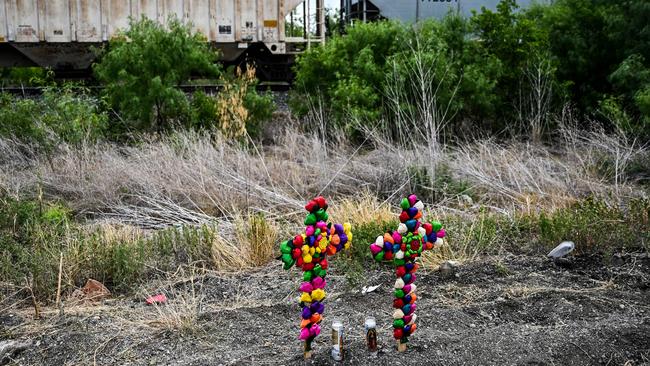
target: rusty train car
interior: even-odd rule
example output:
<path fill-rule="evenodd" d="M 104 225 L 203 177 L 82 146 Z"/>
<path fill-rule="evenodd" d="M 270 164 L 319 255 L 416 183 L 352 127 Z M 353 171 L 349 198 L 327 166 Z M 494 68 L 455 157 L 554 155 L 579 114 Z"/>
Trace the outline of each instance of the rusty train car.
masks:
<path fill-rule="evenodd" d="M 285 79 L 292 55 L 304 48 L 306 43 L 324 41 L 324 16 L 324 0 L 315 0 L 315 16 L 312 25 L 307 24 L 307 29 L 316 29 L 314 37 L 293 38 L 285 36 L 285 16 L 302 4 L 309 20 L 309 0 L 0 0 L 0 67 L 29 66 L 49 67 L 57 71 L 88 71 L 94 58 L 92 48 L 107 42 L 128 26 L 130 18 L 138 19 L 143 16 L 165 24 L 170 17 L 175 17 L 191 25 L 194 31 L 200 32 L 222 52 L 222 58 L 225 63 L 238 63 L 244 58 L 254 58 L 266 79 Z"/>

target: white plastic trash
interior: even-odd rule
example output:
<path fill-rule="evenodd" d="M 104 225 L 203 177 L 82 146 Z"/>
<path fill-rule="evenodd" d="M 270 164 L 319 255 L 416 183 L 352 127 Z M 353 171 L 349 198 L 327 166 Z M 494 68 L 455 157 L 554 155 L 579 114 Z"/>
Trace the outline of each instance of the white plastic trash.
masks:
<path fill-rule="evenodd" d="M 567 255 L 572 252 L 575 248 L 575 246 L 574 242 L 568 241 L 564 241 L 556 247 L 551 251 L 549 252 L 547 256 L 554 259 L 559 259 Z"/>

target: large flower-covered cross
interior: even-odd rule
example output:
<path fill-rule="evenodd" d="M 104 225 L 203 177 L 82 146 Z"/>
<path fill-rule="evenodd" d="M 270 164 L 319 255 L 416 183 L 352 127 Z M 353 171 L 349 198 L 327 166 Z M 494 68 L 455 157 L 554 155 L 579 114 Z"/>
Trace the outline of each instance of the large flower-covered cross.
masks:
<path fill-rule="evenodd" d="M 286 270 L 290 269 L 294 264 L 303 270 L 303 281 L 298 289 L 302 292 L 299 302 L 302 309 L 301 316 L 300 333 L 299 337 L 304 343 L 305 358 L 311 357 L 311 344 L 314 338 L 320 333 L 321 329 L 319 324 L 323 318 L 324 306 L 322 302 L 326 295 L 324 290 L 326 283 L 325 277 L 328 266 L 327 255 L 333 255 L 342 250 L 350 247 L 352 239 L 351 227 L 350 223 L 340 224 L 327 223 L 329 217 L 327 213 L 328 204 L 323 197 L 318 197 L 308 202 L 305 208 L 309 213 L 304 222 L 305 226 L 305 232 L 281 243 L 280 248 L 282 254 L 281 259 Z"/>
<path fill-rule="evenodd" d="M 418 267 L 416 260 L 424 250 L 432 250 L 436 245 L 441 245 L 445 236 L 445 231 L 440 223 L 436 221 L 422 224 L 420 222 L 424 205 L 415 195 L 411 195 L 407 198 L 402 199 L 400 205 L 403 210 L 399 217 L 400 223 L 397 230 L 377 237 L 376 241 L 370 245 L 370 250 L 375 260 L 380 261 L 392 261 L 396 269 L 397 278 L 395 285 L 393 308 L 394 306 L 393 319 L 394 337 L 398 342 L 398 351 L 405 351 L 409 336 L 413 334 L 416 329 L 416 285 L 414 284 Z"/>

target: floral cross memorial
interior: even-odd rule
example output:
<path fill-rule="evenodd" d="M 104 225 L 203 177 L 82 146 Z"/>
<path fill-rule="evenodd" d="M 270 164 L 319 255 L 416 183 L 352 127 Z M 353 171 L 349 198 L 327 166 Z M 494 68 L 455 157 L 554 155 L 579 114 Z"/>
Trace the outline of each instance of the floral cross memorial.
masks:
<path fill-rule="evenodd" d="M 283 268 L 287 270 L 295 265 L 303 270 L 303 281 L 298 289 L 302 292 L 298 303 L 302 308 L 299 340 L 304 341 L 304 358 L 311 358 L 311 344 L 313 339 L 321 333 L 320 323 L 323 319 L 324 306 L 323 301 L 326 296 L 325 289 L 326 282 L 325 278 L 328 266 L 327 257 L 350 247 L 352 239 L 351 227 L 350 223 L 340 224 L 328 223 L 327 202 L 323 197 L 318 197 L 308 202 L 305 208 L 309 213 L 304 222 L 305 226 L 305 232 L 291 239 L 283 241 L 280 245 L 281 259 L 284 264 Z"/>
<path fill-rule="evenodd" d="M 370 250 L 374 259 L 378 261 L 391 261 L 395 267 L 397 278 L 395 285 L 393 306 L 395 309 L 393 313 L 393 334 L 398 344 L 398 351 L 402 352 L 406 350 L 406 346 L 409 338 L 416 330 L 416 285 L 414 284 L 418 267 L 416 260 L 424 250 L 430 250 L 442 244 L 445 232 L 440 222 L 435 221 L 423 224 L 420 222 L 424 205 L 415 195 L 411 195 L 407 198 L 402 199 L 400 205 L 403 210 L 399 217 L 400 223 L 397 230 L 377 237 L 376 241 L 370 245 Z"/>

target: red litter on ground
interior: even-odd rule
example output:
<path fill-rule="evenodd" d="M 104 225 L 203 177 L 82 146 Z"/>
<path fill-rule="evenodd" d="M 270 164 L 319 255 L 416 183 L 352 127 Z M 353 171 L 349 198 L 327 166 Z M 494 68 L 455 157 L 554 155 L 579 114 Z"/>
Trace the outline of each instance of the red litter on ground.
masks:
<path fill-rule="evenodd" d="M 166 303 L 167 299 L 167 298 L 165 294 L 159 294 L 147 298 L 145 301 L 146 301 L 147 305 L 157 304 L 161 304 Z"/>

